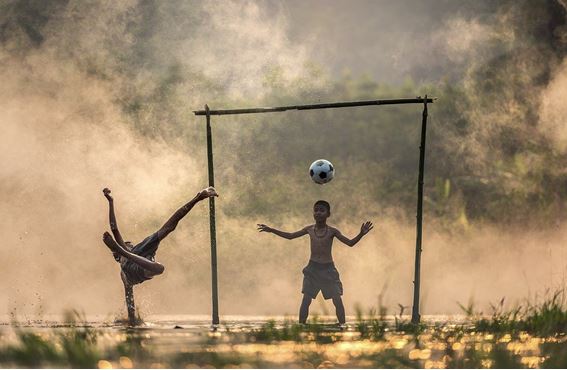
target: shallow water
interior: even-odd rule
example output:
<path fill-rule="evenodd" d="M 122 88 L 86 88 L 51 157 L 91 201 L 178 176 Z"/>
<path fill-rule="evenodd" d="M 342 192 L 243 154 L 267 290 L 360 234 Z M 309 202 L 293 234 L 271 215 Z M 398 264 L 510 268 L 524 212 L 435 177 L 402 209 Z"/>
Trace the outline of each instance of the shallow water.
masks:
<path fill-rule="evenodd" d="M 181 315 L 169 316 L 146 316 L 143 326 L 132 328 L 107 318 L 91 316 L 75 323 L 62 321 L 59 317 L 45 317 L 41 320 L 21 320 L 15 325 L 8 320 L 0 322 L 0 367 L 10 366 L 39 367 L 56 366 L 113 368 L 148 367 L 289 367 L 353 367 L 357 368 L 404 367 L 444 368 L 449 367 L 540 367 L 551 356 L 555 362 L 546 364 L 552 367 L 561 367 L 566 342 L 560 338 L 537 338 L 524 333 L 514 336 L 457 331 L 465 317 L 427 316 L 423 318 L 428 328 L 416 335 L 390 329 L 377 339 L 362 336 L 354 317 L 348 318 L 346 328 L 337 328 L 334 317 L 318 317 L 320 324 L 301 333 L 300 339 L 281 340 L 269 335 L 293 330 L 292 317 L 225 316 L 218 327 L 212 328 L 210 317 Z M 58 355 L 52 358 L 47 356 L 42 360 L 26 362 L 25 356 L 39 356 L 36 347 L 43 348 L 36 343 L 23 345 L 22 333 L 35 334 L 40 340 L 53 346 Z M 84 333 L 89 333 L 97 339 L 90 345 L 84 345 Z M 269 320 L 274 320 L 273 329 L 266 330 Z M 15 349 L 20 351 L 23 360 L 13 354 Z M 390 324 L 394 326 L 395 317 L 389 317 Z"/>
<path fill-rule="evenodd" d="M 148 315 L 143 318 L 144 322 L 143 328 L 166 329 L 171 327 L 180 326 L 189 329 L 206 329 L 210 328 L 212 323 L 211 316 L 207 315 Z M 7 315 L 0 315 L 0 327 L 12 326 L 14 322 L 20 327 L 40 328 L 76 326 L 75 322 L 65 322 L 61 315 L 44 315 L 40 318 L 34 317 L 21 317 L 13 318 Z M 220 317 L 220 327 L 243 327 L 252 328 L 260 326 L 271 320 L 280 321 L 290 320 L 292 321 L 298 318 L 294 316 L 261 316 L 239 315 L 226 315 Z M 93 328 L 116 327 L 126 327 L 120 323 L 116 319 L 109 316 L 97 315 L 87 315 L 84 320 L 80 320 Z M 463 322 L 467 319 L 465 315 L 422 315 L 422 322 L 427 323 Z M 323 316 L 320 315 L 316 317 L 324 322 L 331 323 L 336 321 L 336 316 Z M 356 319 L 354 316 L 347 316 L 347 325 L 355 323 Z M 386 316 L 386 321 L 394 321 L 396 316 Z M 401 319 L 405 320 L 409 320 L 411 316 L 402 316 Z"/>

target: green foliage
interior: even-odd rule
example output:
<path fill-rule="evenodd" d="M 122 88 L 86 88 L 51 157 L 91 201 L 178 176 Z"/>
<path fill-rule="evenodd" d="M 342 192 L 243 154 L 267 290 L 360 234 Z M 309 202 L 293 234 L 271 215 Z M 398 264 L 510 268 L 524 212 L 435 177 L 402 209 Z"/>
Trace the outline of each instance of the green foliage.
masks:
<path fill-rule="evenodd" d="M 293 322 L 287 319 L 281 326 L 276 324 L 275 320 L 269 320 L 258 329 L 250 331 L 249 335 L 254 341 L 261 342 L 284 341 L 288 340 L 300 342 L 303 340 L 302 335 L 304 331 L 304 325 Z"/>
<path fill-rule="evenodd" d="M 366 317 L 364 315 L 360 306 L 355 306 L 356 314 L 356 319 L 355 330 L 360 333 L 360 338 L 363 339 L 378 340 L 383 339 L 387 329 L 387 324 L 385 320 L 386 312 L 386 308 L 380 305 L 378 315 L 377 317 L 375 309 L 371 309 Z"/>
<path fill-rule="evenodd" d="M 19 332 L 17 333 L 20 344 L 19 346 L 7 346 L 0 351 L 0 359 L 2 363 L 13 364 L 29 367 L 40 367 L 46 363 L 52 363 L 57 364 L 62 360 L 62 356 L 57 350 L 53 343 L 44 339 L 39 335 L 32 333 Z"/>
<path fill-rule="evenodd" d="M 316 316 L 306 324 L 301 324 L 286 319 L 282 324 L 277 324 L 274 320 L 270 320 L 257 329 L 253 329 L 246 334 L 247 339 L 256 342 L 262 342 L 293 341 L 297 342 L 312 341 L 319 343 L 331 343 L 339 338 L 334 334 L 343 330 L 335 324 L 330 324 L 322 322 Z"/>
<path fill-rule="evenodd" d="M 504 299 L 501 300 L 498 305 L 491 305 L 492 313 L 490 317 L 483 316 L 482 312 L 475 312 L 472 302 L 466 307 L 460 304 L 461 308 L 473 322 L 475 329 L 482 332 L 487 332 L 500 334 L 526 332 L 537 335 L 542 336 L 564 335 L 567 331 L 567 308 L 564 301 L 564 291 L 560 290 L 549 296 L 545 297 L 542 302 L 533 304 L 529 302 L 524 306 L 520 306 L 514 307 L 508 310 L 504 309 Z"/>
<path fill-rule="evenodd" d="M 76 368 L 95 368 L 99 357 L 96 347 L 98 332 L 87 326 L 85 318 L 74 310 L 65 314 L 67 323 L 74 328 L 71 330 L 55 331 L 46 337 L 36 334 L 27 332 L 25 329 L 17 329 L 16 333 L 19 343 L 15 345 L 10 345 L 0 350 L 0 361 L 22 366 L 37 367 L 42 367 L 51 364 Z M 79 326 L 75 326 L 78 320 L 82 320 L 83 324 Z"/>
<path fill-rule="evenodd" d="M 525 330 L 544 336 L 567 333 L 567 308 L 565 307 L 564 296 L 564 291 L 556 291 L 551 297 L 546 299 L 540 305 L 531 305 L 527 308 L 525 318 Z"/>

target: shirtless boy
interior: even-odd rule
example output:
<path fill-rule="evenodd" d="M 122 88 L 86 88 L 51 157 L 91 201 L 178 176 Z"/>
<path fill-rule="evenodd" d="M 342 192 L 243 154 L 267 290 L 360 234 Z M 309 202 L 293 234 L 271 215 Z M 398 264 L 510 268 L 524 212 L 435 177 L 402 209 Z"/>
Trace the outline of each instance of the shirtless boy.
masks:
<path fill-rule="evenodd" d="M 161 241 L 175 229 L 178 223 L 198 202 L 213 196 L 218 196 L 213 187 L 209 187 L 199 192 L 195 197 L 175 212 L 159 230 L 146 238 L 138 244 L 134 246 L 128 241 L 125 242 L 118 228 L 115 215 L 113 199 L 110 189 L 107 188 L 103 189 L 103 193 L 109 203 L 109 222 L 114 238 L 106 231 L 103 235 L 103 241 L 112 252 L 115 260 L 120 264 L 121 270 L 121 276 L 125 290 L 129 324 L 134 326 L 137 322 L 135 312 L 135 307 L 133 293 L 133 286 L 143 282 L 163 273 L 165 269 L 163 265 L 155 261 L 155 255 Z"/>
<path fill-rule="evenodd" d="M 362 224 L 360 233 L 352 239 L 347 238 L 336 228 L 329 226 L 326 222 L 330 214 L 330 204 L 322 199 L 314 203 L 313 214 L 315 224 L 291 233 L 278 230 L 263 224 L 257 224 L 259 232 L 270 232 L 289 240 L 297 238 L 308 234 L 310 238 L 311 254 L 308 265 L 303 270 L 304 277 L 302 290 L 303 296 L 299 314 L 299 323 L 306 323 L 311 302 L 321 290 L 324 299 L 331 299 L 336 309 L 336 315 L 340 325 L 345 325 L 345 309 L 342 301 L 343 287 L 332 258 L 332 245 L 334 237 L 351 248 L 374 227 L 372 223 L 368 221 Z"/>

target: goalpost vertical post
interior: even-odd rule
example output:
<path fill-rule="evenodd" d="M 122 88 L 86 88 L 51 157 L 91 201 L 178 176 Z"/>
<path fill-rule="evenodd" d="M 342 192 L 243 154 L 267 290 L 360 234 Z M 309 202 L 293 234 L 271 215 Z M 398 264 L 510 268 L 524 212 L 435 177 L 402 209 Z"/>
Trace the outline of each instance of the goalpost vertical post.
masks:
<path fill-rule="evenodd" d="M 211 251 L 212 284 L 212 325 L 219 325 L 218 300 L 217 264 L 216 239 L 216 226 L 215 203 L 214 197 L 209 197 L 210 229 Z M 214 186 L 213 150 L 212 145 L 212 133 L 210 121 L 210 110 L 207 104 L 205 105 L 206 119 L 207 143 L 208 170 L 209 186 Z"/>
<path fill-rule="evenodd" d="M 420 294 L 420 274 L 422 235 L 422 221 L 423 199 L 424 170 L 425 154 L 426 132 L 427 118 L 428 114 L 427 107 L 427 94 L 423 101 L 424 107 L 422 115 L 422 122 L 421 133 L 419 166 L 418 185 L 417 214 L 417 218 L 416 229 L 417 227 L 416 238 L 415 269 L 414 276 L 414 292 L 411 322 L 415 324 L 420 322 L 419 304 Z"/>

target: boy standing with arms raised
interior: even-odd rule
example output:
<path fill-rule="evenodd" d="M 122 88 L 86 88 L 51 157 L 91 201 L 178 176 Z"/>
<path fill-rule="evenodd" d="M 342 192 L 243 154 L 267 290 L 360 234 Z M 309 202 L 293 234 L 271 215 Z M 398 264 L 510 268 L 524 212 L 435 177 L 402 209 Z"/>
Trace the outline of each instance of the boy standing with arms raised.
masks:
<path fill-rule="evenodd" d="M 302 292 L 303 296 L 299 314 L 299 323 L 306 323 L 311 302 L 321 290 L 324 299 L 331 299 L 336 309 L 336 314 L 340 325 L 345 324 L 345 310 L 342 300 L 343 288 L 332 258 L 332 242 L 335 237 L 344 244 L 352 247 L 373 228 L 372 223 L 368 221 L 362 224 L 360 233 L 352 239 L 347 238 L 336 228 L 329 226 L 326 222 L 330 214 L 330 204 L 322 199 L 314 203 L 313 214 L 316 224 L 307 226 L 300 230 L 292 233 L 281 231 L 270 227 L 264 224 L 258 224 L 258 231 L 263 232 L 269 232 L 290 240 L 306 235 L 310 235 L 311 256 L 308 264 L 303 270 L 304 275 Z"/>

